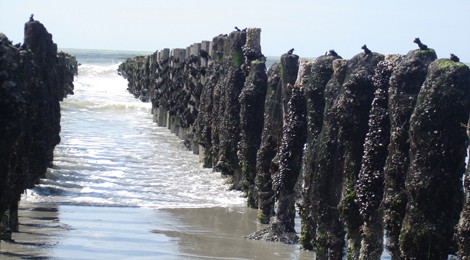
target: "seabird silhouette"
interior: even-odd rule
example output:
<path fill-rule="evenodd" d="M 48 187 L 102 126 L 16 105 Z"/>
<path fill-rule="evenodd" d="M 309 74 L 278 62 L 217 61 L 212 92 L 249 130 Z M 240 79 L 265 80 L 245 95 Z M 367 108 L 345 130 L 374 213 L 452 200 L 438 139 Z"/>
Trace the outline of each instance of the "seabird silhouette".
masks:
<path fill-rule="evenodd" d="M 294 48 L 290 49 L 287 53 L 287 54 L 291 55 L 289 54 L 293 54 Z"/>
<path fill-rule="evenodd" d="M 367 44 L 365 44 L 360 48 L 364 50 L 364 53 L 368 54 L 372 53 L 370 49 L 367 49 L 369 48 L 365 45 Z"/>
<path fill-rule="evenodd" d="M 420 50 L 427 50 L 428 48 L 428 46 L 422 43 L 419 38 L 415 38 L 413 42 L 417 44 L 418 45 Z"/>
<path fill-rule="evenodd" d="M 329 55 L 337 57 L 339 56 L 333 49 L 331 50 L 329 50 Z"/>
<path fill-rule="evenodd" d="M 452 61 L 456 62 L 460 62 L 460 60 L 457 56 L 452 53 L 451 52 L 449 60 L 450 59 Z"/>
<path fill-rule="evenodd" d="M 34 20 L 34 14 L 31 14 L 30 19 L 29 17 L 29 22 L 33 22 Z"/>
<path fill-rule="evenodd" d="M 210 56 L 206 50 L 201 49 L 199 52 L 200 57 L 201 57 L 207 60 L 209 57 L 210 59 Z"/>
<path fill-rule="evenodd" d="M 236 26 L 234 27 L 236 31 L 242 31 Z"/>

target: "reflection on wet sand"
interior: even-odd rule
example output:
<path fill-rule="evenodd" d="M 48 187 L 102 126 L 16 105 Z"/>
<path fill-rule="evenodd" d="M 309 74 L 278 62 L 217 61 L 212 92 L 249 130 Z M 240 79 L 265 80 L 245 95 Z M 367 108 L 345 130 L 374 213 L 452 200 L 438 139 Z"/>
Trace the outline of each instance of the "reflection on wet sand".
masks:
<path fill-rule="evenodd" d="M 248 208 L 198 208 L 176 209 L 155 209 L 132 207 L 100 207 L 64 205 L 60 206 L 28 203 L 22 202 L 20 210 L 20 232 L 13 234 L 13 241 L 0 243 L 0 259 L 121 259 L 125 258 L 132 259 L 313 259 L 313 253 L 299 250 L 298 245 L 288 245 L 259 241 L 247 241 L 244 237 L 255 230 L 263 227 L 256 223 L 256 211 Z"/>
<path fill-rule="evenodd" d="M 245 239 L 247 235 L 266 226 L 256 222 L 256 210 L 248 208 L 218 208 L 175 209 L 164 210 L 172 213 L 178 225 L 174 230 L 154 230 L 151 232 L 162 233 L 170 237 L 178 238 L 178 245 L 182 256 L 199 259 L 314 259 L 314 253 L 300 250 L 298 245 L 290 245 L 261 241 L 253 241 Z"/>
<path fill-rule="evenodd" d="M 13 233 L 12 237 L 12 241 L 1 241 L 0 248 L 0 259 L 16 259 L 20 258 L 33 259 L 47 259 L 50 255 L 50 250 L 58 244 L 63 238 L 65 233 L 70 227 L 60 222 L 59 221 L 59 217 L 58 208 L 53 205 L 26 205 L 22 204 L 19 209 L 19 228 L 20 232 Z"/>

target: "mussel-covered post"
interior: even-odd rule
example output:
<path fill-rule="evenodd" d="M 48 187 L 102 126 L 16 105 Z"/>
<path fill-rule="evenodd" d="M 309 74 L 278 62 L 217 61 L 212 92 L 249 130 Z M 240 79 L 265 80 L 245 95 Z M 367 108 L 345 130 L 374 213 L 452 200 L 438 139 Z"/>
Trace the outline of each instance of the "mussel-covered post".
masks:
<path fill-rule="evenodd" d="M 343 84 L 347 71 L 347 60 L 339 59 L 333 60 L 333 74 L 330 80 L 325 87 L 325 104 L 323 125 L 319 136 L 314 148 L 314 161 L 315 167 L 312 179 L 312 211 L 316 213 L 315 217 L 316 223 L 316 231 L 314 241 L 314 249 L 318 259 L 341 259 L 343 254 L 344 242 L 344 232 L 343 227 L 339 219 L 339 213 L 337 208 L 340 198 L 340 184 L 342 180 L 342 174 L 334 171 L 338 159 L 337 142 L 337 137 L 338 129 L 336 116 L 334 112 L 333 107 Z"/>
<path fill-rule="evenodd" d="M 14 46 L 5 35 L 0 33 L 0 145 L 0 240 L 10 240 L 12 231 L 18 231 L 18 205 L 20 197 L 24 190 L 32 187 L 46 174 L 47 168 L 52 165 L 54 148 L 60 141 L 60 101 L 69 94 L 73 94 L 73 80 L 78 71 L 78 65 L 75 57 L 57 51 L 57 45 L 52 41 L 52 36 L 40 22 L 34 20 L 32 16 L 25 25 L 24 32 L 24 44 Z"/>
<path fill-rule="evenodd" d="M 369 116 L 368 128 L 369 128 L 364 144 L 364 153 L 360 172 L 355 186 L 356 192 L 356 196 L 355 200 L 359 207 L 359 212 L 363 221 L 362 228 L 362 239 L 359 259 L 380 259 L 383 248 L 383 226 L 382 222 L 383 210 L 381 206 L 383 195 L 384 182 L 383 170 L 387 156 L 390 133 L 390 125 L 388 113 L 388 96 L 389 80 L 394 68 L 401 57 L 400 55 L 386 55 L 385 60 L 378 63 L 373 80 L 375 91 Z"/>
<path fill-rule="evenodd" d="M 268 224 L 270 219 L 274 212 L 274 192 L 272 188 L 272 175 L 279 170 L 278 160 L 275 158 L 282 136 L 282 128 L 283 124 L 281 100 L 282 100 L 282 84 L 280 78 L 280 63 L 275 63 L 268 69 L 268 87 L 266 97 L 264 115 L 264 123 L 260 147 L 257 152 L 256 163 L 256 168 L 255 187 L 257 192 L 258 202 L 257 200 L 258 212 L 257 216 L 259 223 Z"/>
<path fill-rule="evenodd" d="M 204 167 L 211 168 L 215 163 L 215 161 L 217 152 L 215 151 L 218 147 L 218 127 L 217 123 L 219 107 L 221 102 L 220 95 L 222 85 L 218 82 L 222 80 L 224 73 L 222 64 L 223 58 L 223 49 L 224 43 L 227 37 L 221 35 L 213 38 L 211 48 L 212 46 L 212 51 L 210 53 L 211 59 L 206 70 L 205 83 L 201 91 L 199 107 L 199 114 L 196 120 L 197 127 L 196 128 L 197 139 L 201 148 L 200 157 Z"/>
<path fill-rule="evenodd" d="M 279 170 L 273 180 L 273 188 L 275 192 L 275 219 L 272 225 L 284 232 L 291 233 L 295 233 L 294 224 L 296 194 L 295 187 L 300 172 L 304 145 L 306 141 L 306 106 L 301 79 L 307 77 L 310 72 L 310 67 L 307 62 L 302 61 L 300 66 L 298 80 L 292 88 L 289 102 L 287 105 L 287 110 L 285 116 L 285 124 L 283 128 L 283 134 L 280 148 L 279 149 Z"/>
<path fill-rule="evenodd" d="M 458 254 L 462 260 L 470 260 L 470 166 L 467 160 L 467 165 L 466 174 L 464 180 L 465 197 L 464 198 L 464 206 L 460 216 L 460 220 L 458 226 L 456 237 L 457 242 L 458 246 Z M 470 156 L 470 118 L 466 126 L 468 139 L 467 140 L 467 156 Z"/>
<path fill-rule="evenodd" d="M 427 67 L 432 61 L 436 59 L 436 54 L 433 49 L 421 50 L 412 50 L 401 60 L 395 68 L 390 79 L 389 98 L 389 114 L 391 125 L 391 130 L 389 150 L 384 172 L 385 183 L 383 199 L 384 209 L 384 226 L 386 231 L 387 241 L 387 249 L 394 258 L 399 259 L 400 255 L 398 245 L 401 226 L 404 217 L 407 200 L 407 196 L 405 190 L 405 178 L 409 163 L 409 122 L 411 115 L 416 103 L 416 99 L 427 74 Z"/>
<path fill-rule="evenodd" d="M 302 83 L 306 100 L 307 114 L 307 142 L 304 154 L 303 179 L 302 201 L 300 207 L 300 215 L 302 219 L 302 224 L 300 242 L 302 247 L 309 250 L 313 250 L 313 240 L 315 237 L 316 228 L 315 217 L 316 213 L 313 209 L 313 177 L 315 165 L 314 162 L 314 147 L 323 125 L 323 114 L 325 103 L 324 93 L 326 85 L 333 74 L 333 68 L 332 64 L 334 60 L 340 58 L 333 52 L 328 55 L 320 56 L 309 64 L 309 68 L 304 70 L 311 72 L 304 74 L 304 78 L 299 79 Z"/>
<path fill-rule="evenodd" d="M 355 199 L 356 191 L 354 185 L 357 180 L 363 154 L 363 146 L 366 134 L 368 130 L 368 121 L 371 104 L 373 99 L 374 87 L 372 80 L 378 62 L 384 59 L 383 55 L 373 52 L 365 52 L 357 55 L 348 61 L 348 73 L 333 109 L 336 113 L 336 117 L 338 121 L 338 141 L 339 161 L 336 170 L 342 171 L 343 180 L 337 184 L 342 185 L 341 200 L 338 206 L 340 213 L 340 217 L 346 227 L 348 240 L 348 254 L 354 258 L 359 257 L 360 241 L 360 227 L 362 223 L 359 213 L 359 209 Z"/>
<path fill-rule="evenodd" d="M 261 141 L 261 136 L 263 127 L 264 103 L 266 95 L 267 85 L 267 78 L 265 62 L 263 60 L 251 61 L 250 67 L 250 71 L 248 75 L 247 80 L 239 98 L 240 102 L 240 119 L 241 137 L 239 150 L 242 169 L 242 179 L 243 177 L 242 190 L 246 193 L 247 199 L 247 205 L 253 208 L 257 208 L 257 196 L 255 188 L 256 166 L 256 157 Z"/>
<path fill-rule="evenodd" d="M 238 31 L 231 32 L 224 43 L 224 57 L 228 63 L 228 67 L 225 71 L 226 75 L 218 82 L 218 86 L 220 97 L 220 105 L 218 110 L 218 114 L 215 119 L 218 124 L 218 138 L 217 152 L 214 158 L 216 158 L 214 169 L 231 178 L 235 188 L 239 188 L 239 184 L 241 180 L 241 168 L 239 162 L 237 153 L 238 149 L 238 144 L 240 140 L 240 104 L 238 98 L 245 83 L 245 72 L 241 67 L 244 62 L 244 57 L 242 49 L 246 41 L 246 32 Z"/>
<path fill-rule="evenodd" d="M 274 173 L 272 183 L 275 199 L 275 217 L 270 227 L 256 232 L 248 237 L 252 239 L 263 239 L 271 241 L 281 241 L 287 243 L 294 243 L 298 239 L 295 232 L 294 225 L 296 193 L 294 189 L 300 170 L 306 132 L 305 111 L 306 113 L 305 100 L 301 86 L 295 86 L 298 72 L 299 72 L 298 55 L 287 53 L 281 56 L 281 64 L 282 100 L 281 104 L 285 104 L 284 125 L 282 131 L 282 136 L 281 143 L 276 156 L 279 161 L 279 170 Z"/>
<path fill-rule="evenodd" d="M 446 259 L 453 245 L 454 228 L 458 221 L 462 205 L 462 177 L 465 171 L 466 143 L 466 129 L 461 126 L 468 122 L 470 106 L 470 70 L 465 64 L 445 59 L 439 59 L 430 64 L 428 74 L 417 99 L 416 106 L 410 119 L 410 165 L 405 182 L 408 204 L 400 236 L 400 248 L 405 259 Z"/>

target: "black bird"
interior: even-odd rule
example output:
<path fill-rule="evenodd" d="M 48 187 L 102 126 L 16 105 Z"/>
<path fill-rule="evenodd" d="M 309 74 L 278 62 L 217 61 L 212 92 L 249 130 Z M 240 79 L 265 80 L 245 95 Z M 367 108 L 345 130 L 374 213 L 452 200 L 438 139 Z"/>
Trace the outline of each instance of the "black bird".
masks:
<path fill-rule="evenodd" d="M 365 45 L 367 44 L 365 44 L 360 48 L 363 49 L 365 54 L 369 54 L 372 53 L 370 49 L 367 49 L 369 48 Z"/>
<path fill-rule="evenodd" d="M 329 55 L 336 57 L 340 56 L 332 49 L 333 50 L 329 50 Z"/>
<path fill-rule="evenodd" d="M 33 22 L 34 20 L 34 14 L 31 14 L 30 19 L 29 17 L 29 22 Z"/>
<path fill-rule="evenodd" d="M 247 30 L 247 28 L 245 28 L 241 31 L 244 32 L 248 31 Z"/>
<path fill-rule="evenodd" d="M 236 26 L 234 27 L 236 31 L 242 31 Z"/>
<path fill-rule="evenodd" d="M 428 48 L 428 46 L 422 43 L 419 38 L 415 38 L 413 42 L 417 44 L 420 50 L 427 50 Z"/>
<path fill-rule="evenodd" d="M 294 48 L 291 49 L 286 53 L 290 55 L 293 54 Z"/>
<path fill-rule="evenodd" d="M 199 61 L 199 57 L 195 56 L 196 55 L 191 54 L 189 58 L 191 64 L 192 63 L 197 64 Z"/>
<path fill-rule="evenodd" d="M 452 61 L 456 62 L 460 62 L 460 59 L 455 55 L 451 53 L 450 56 L 449 60 L 450 59 Z"/>
<path fill-rule="evenodd" d="M 199 52 L 200 57 L 201 57 L 207 60 L 209 57 L 210 59 L 210 56 L 206 50 L 201 49 Z"/>

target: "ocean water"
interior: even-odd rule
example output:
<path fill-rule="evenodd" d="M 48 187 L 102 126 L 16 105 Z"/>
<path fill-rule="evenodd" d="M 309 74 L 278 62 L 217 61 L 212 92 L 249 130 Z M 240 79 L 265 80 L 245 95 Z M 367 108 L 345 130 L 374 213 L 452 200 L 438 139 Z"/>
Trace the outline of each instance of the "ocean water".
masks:
<path fill-rule="evenodd" d="M 79 72 L 75 80 L 75 94 L 70 96 L 61 103 L 61 136 L 62 142 L 55 148 L 54 165 L 37 187 L 27 192 L 26 201 L 79 205 L 106 206 L 127 206 L 157 208 L 204 207 L 243 205 L 244 201 L 239 192 L 229 191 L 224 179 L 210 169 L 203 169 L 196 155 L 183 149 L 182 142 L 165 128 L 158 127 L 152 122 L 151 103 L 142 103 L 127 92 L 127 81 L 117 74 L 118 64 L 128 57 L 138 55 L 132 52 L 68 50 L 80 61 Z"/>

